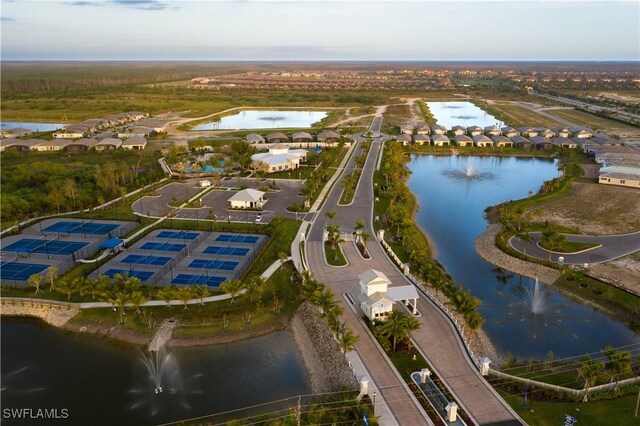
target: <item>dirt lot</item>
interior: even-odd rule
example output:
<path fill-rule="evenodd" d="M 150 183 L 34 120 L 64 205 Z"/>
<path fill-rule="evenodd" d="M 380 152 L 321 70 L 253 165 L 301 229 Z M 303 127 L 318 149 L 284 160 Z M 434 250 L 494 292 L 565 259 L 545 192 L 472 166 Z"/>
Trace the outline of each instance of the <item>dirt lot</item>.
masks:
<path fill-rule="evenodd" d="M 637 189 L 602 185 L 595 183 L 574 182 L 571 188 L 559 196 L 532 205 L 529 210 L 533 212 L 536 221 L 547 221 L 572 228 L 577 227 L 582 233 L 595 235 L 632 232 L 640 229 L 640 193 Z"/>
<path fill-rule="evenodd" d="M 604 264 L 592 265 L 590 269 L 590 274 L 595 277 L 601 280 L 626 289 L 640 297 L 640 251 L 631 255 L 626 256 Z"/>
<path fill-rule="evenodd" d="M 552 110 L 547 112 L 570 121 L 582 126 L 593 128 L 595 130 L 603 131 L 609 134 L 617 134 L 624 138 L 634 136 L 640 135 L 640 130 L 634 127 L 617 121 L 604 118 L 591 114 L 575 110 Z"/>

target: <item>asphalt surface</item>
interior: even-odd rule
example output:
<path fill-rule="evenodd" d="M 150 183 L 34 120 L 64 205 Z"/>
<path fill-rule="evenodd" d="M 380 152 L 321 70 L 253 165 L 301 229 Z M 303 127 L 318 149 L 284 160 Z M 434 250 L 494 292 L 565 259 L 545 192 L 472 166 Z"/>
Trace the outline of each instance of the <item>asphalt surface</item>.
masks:
<path fill-rule="evenodd" d="M 602 263 L 622 257 L 635 252 L 640 251 L 640 231 L 634 233 L 617 235 L 598 236 L 586 235 L 564 234 L 569 242 L 591 243 L 601 245 L 578 253 L 571 254 L 555 253 L 538 246 L 542 236 L 542 232 L 531 232 L 534 242 L 525 242 L 517 237 L 511 237 L 509 243 L 514 249 L 529 256 L 544 260 L 549 260 L 557 264 L 559 257 L 564 257 L 564 263 L 581 265 L 585 264 L 595 264 Z"/>

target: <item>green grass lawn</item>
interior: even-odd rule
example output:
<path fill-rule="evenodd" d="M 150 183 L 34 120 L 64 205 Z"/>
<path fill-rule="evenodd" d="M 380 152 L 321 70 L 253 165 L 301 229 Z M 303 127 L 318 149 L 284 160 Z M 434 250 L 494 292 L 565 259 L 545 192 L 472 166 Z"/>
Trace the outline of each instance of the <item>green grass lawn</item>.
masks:
<path fill-rule="evenodd" d="M 598 426 L 623 425 L 637 425 L 640 418 L 634 416 L 637 394 L 629 395 L 612 400 L 605 400 L 585 403 L 577 402 L 542 402 L 527 400 L 527 409 L 523 409 L 523 400 L 522 396 L 510 395 L 500 391 L 501 395 L 518 414 L 531 426 L 557 426 L 563 424 L 563 418 L 565 414 L 576 416 L 578 421 L 578 425 Z"/>
<path fill-rule="evenodd" d="M 324 243 L 325 253 L 325 258 L 328 264 L 332 266 L 344 266 L 348 264 L 343 254 L 341 249 L 337 249 L 337 254 L 330 243 Z"/>
<path fill-rule="evenodd" d="M 548 250 L 563 253 L 574 253 L 600 246 L 598 245 L 600 244 L 565 241 L 562 243 L 562 247 L 558 248 L 554 248 L 549 246 L 548 242 L 544 241 L 540 241 L 540 246 Z"/>

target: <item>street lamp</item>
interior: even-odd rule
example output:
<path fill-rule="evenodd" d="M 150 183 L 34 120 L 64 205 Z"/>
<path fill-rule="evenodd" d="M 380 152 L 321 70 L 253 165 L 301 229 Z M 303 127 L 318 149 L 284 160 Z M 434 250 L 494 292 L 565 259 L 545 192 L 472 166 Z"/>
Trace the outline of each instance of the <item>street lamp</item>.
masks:
<path fill-rule="evenodd" d="M 375 417 L 375 403 L 376 397 L 376 393 L 374 390 L 373 395 L 373 414 Z"/>

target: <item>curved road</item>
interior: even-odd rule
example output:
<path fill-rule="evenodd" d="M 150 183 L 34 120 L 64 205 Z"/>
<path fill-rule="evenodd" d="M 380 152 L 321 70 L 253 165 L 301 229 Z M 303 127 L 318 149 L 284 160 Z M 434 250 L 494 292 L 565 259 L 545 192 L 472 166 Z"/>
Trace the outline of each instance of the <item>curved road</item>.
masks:
<path fill-rule="evenodd" d="M 538 245 L 542 237 L 542 232 L 531 232 L 534 241 L 530 243 L 526 242 L 515 236 L 510 239 L 509 244 L 516 250 L 529 256 L 544 260 L 549 260 L 557 263 L 560 256 L 564 257 L 564 264 L 596 264 L 606 262 L 612 260 L 640 251 L 640 230 L 634 233 L 615 235 L 598 236 L 586 235 L 562 234 L 571 242 L 576 242 L 597 244 L 601 246 L 585 250 L 581 252 L 572 254 L 557 253 L 544 249 Z"/>
<path fill-rule="evenodd" d="M 352 232 L 357 220 L 364 219 L 367 224 L 366 231 L 373 234 L 372 221 L 373 189 L 372 180 L 376 160 L 385 138 L 377 138 L 372 144 L 353 203 L 348 206 L 337 206 L 341 193 L 340 180 L 354 168 L 357 152 L 350 160 L 345 172 L 335 184 L 312 224 L 305 246 L 307 262 L 316 279 L 330 287 L 338 296 L 348 292 L 354 299 L 359 293 L 359 274 L 370 268 L 374 268 L 385 273 L 395 285 L 411 284 L 393 265 L 377 241 L 371 241 L 368 246 L 372 259 L 364 260 L 351 242 L 343 243 L 343 251 L 349 263 L 348 267 L 336 268 L 325 264 L 322 237 L 325 224 L 329 221 L 323 214 L 328 211 L 337 211 L 337 216 L 331 223 L 339 224 L 343 232 Z M 412 334 L 413 339 L 432 367 L 443 380 L 475 423 L 482 425 L 518 425 L 522 424 L 516 415 L 479 374 L 469 358 L 450 320 L 432 303 L 425 296 L 418 299 L 418 309 L 422 314 L 421 321 L 422 327 Z M 343 319 L 360 337 L 356 349 L 378 387 L 396 386 L 399 380 L 390 369 L 384 356 L 379 353 L 368 332 L 348 307 L 342 297 L 337 297 L 345 309 Z M 401 425 L 412 425 L 425 424 L 425 420 L 410 399 L 399 398 L 395 389 L 395 398 L 389 402 L 389 407 Z M 383 117 L 377 117 L 372 124 L 372 131 L 379 131 Z"/>

